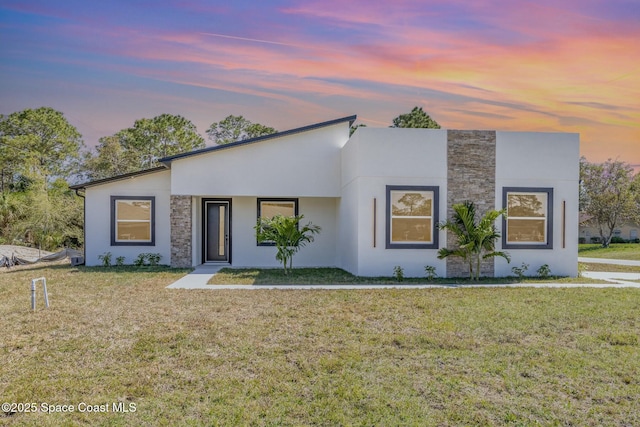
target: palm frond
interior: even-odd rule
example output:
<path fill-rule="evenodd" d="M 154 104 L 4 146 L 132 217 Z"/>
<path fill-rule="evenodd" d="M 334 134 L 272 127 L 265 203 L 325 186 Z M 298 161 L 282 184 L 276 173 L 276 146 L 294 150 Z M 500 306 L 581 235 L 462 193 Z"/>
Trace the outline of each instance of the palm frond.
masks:
<path fill-rule="evenodd" d="M 477 271 L 475 277 L 479 277 L 480 260 L 498 256 L 502 257 L 510 261 L 509 255 L 505 252 L 495 251 L 495 242 L 500 236 L 494 223 L 500 216 L 505 214 L 505 210 L 492 210 L 486 213 L 476 223 L 476 209 L 474 203 L 470 201 L 452 205 L 454 213 L 452 217 L 439 225 L 440 229 L 452 232 L 457 240 L 457 247 L 452 249 L 446 248 L 439 249 L 438 258 L 442 259 L 449 256 L 461 257 L 469 266 L 470 277 L 474 277 L 473 271 L 475 262 Z"/>
<path fill-rule="evenodd" d="M 493 257 L 501 257 L 507 260 L 509 264 L 511 259 L 510 256 L 507 252 L 501 251 L 494 251 L 489 253 L 484 254 L 482 258 L 485 259 Z"/>

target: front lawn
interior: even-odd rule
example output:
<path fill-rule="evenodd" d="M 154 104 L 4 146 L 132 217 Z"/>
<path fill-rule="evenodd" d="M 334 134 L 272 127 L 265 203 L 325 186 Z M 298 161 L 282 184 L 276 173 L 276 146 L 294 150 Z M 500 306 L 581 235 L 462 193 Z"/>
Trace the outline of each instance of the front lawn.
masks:
<path fill-rule="evenodd" d="M 619 243 L 615 244 L 610 244 L 609 248 L 604 248 L 599 244 L 579 244 L 578 256 L 582 257 L 599 258 L 619 259 L 628 260 L 640 260 L 640 244 L 636 243 Z"/>
<path fill-rule="evenodd" d="M 60 266 L 0 272 L 0 395 L 5 402 L 76 406 L 73 413 L 41 413 L 0 412 L 0 424 L 36 426 L 83 425 L 143 426 L 312 425 L 621 425 L 640 425 L 640 295 L 637 289 L 554 288 L 459 288 L 398 290 L 312 291 L 172 290 L 165 287 L 185 274 L 185 270 L 154 268 L 138 271 L 132 268 L 75 268 Z M 30 312 L 30 279 L 46 276 L 52 308 L 44 309 L 39 288 L 37 312 Z M 78 404 L 109 405 L 106 413 L 78 412 Z M 131 410 L 134 403 L 135 412 L 113 412 L 113 402 Z"/>

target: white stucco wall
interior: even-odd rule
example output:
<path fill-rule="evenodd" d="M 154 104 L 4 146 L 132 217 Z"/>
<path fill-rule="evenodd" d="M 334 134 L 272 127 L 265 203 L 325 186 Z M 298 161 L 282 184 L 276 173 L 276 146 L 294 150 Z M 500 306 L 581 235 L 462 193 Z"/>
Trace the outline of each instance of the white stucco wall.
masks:
<path fill-rule="evenodd" d="M 284 194 L 314 197 L 339 197 L 341 185 L 340 151 L 348 138 L 348 122 L 342 122 L 337 124 L 247 145 L 231 147 L 172 161 L 172 195 L 196 195 L 215 194 L 222 197 L 255 196 L 274 194 Z"/>
<path fill-rule="evenodd" d="M 495 262 L 495 276 L 512 275 L 511 267 L 529 263 L 528 275 L 535 275 L 540 265 L 549 264 L 552 275 L 577 276 L 578 224 L 579 139 L 579 134 L 557 133 L 496 132 L 496 206 L 502 208 L 502 187 L 550 187 L 554 189 L 553 198 L 553 249 L 507 249 L 512 258 L 510 264 L 498 257 Z M 562 247 L 562 201 L 566 201 L 565 226 L 565 248 Z M 502 221 L 497 224 L 502 235 Z M 500 240 L 498 248 L 503 248 Z"/>
<path fill-rule="evenodd" d="M 339 249 L 342 268 L 360 276 L 391 276 L 395 265 L 402 266 L 406 277 L 424 277 L 424 266 L 429 265 L 436 267 L 438 275 L 444 276 L 446 261 L 437 259 L 437 249 L 386 249 L 386 185 L 437 186 L 440 194 L 439 215 L 442 220 L 446 214 L 447 165 L 446 160 L 446 130 L 373 128 L 359 128 L 343 149 L 343 196 L 340 209 L 340 222 L 348 226 L 342 226 L 340 234 L 341 243 Z M 373 246 L 373 202 L 376 198 L 376 247 Z M 444 242 L 444 232 L 438 232 L 440 241 Z"/>
<path fill-rule="evenodd" d="M 304 215 L 303 224 L 310 222 L 321 227 L 321 232 L 314 236 L 314 242 L 309 243 L 294 256 L 294 266 L 301 267 L 332 267 L 337 265 L 336 251 L 337 241 L 337 198 L 298 198 L 299 208 L 299 214 Z M 235 267 L 280 267 L 279 262 L 275 259 L 276 247 L 257 246 L 254 227 L 257 220 L 257 197 L 231 197 L 231 264 Z M 195 233 L 193 241 L 193 265 L 202 264 L 202 197 L 193 197 Z M 290 195 L 268 195 L 260 195 L 261 198 L 276 197 L 284 197 L 297 198 Z M 203 198 L 225 198 L 219 195 L 208 195 Z"/>
<path fill-rule="evenodd" d="M 254 228 L 257 216 L 257 197 L 299 198 L 299 211 L 307 220 L 323 227 L 315 242 L 304 248 L 294 257 L 294 266 L 338 266 L 357 275 L 368 276 L 391 276 L 395 265 L 402 266 L 406 277 L 423 277 L 425 265 L 435 266 L 440 277 L 446 275 L 446 260 L 437 260 L 437 249 L 386 249 L 386 185 L 439 186 L 439 221 L 446 219 L 447 203 L 447 130 L 360 128 L 345 145 L 347 122 L 299 134 L 174 161 L 171 169 L 88 187 L 86 191 L 86 265 L 99 265 L 98 256 L 110 251 L 114 258 L 124 255 L 129 264 L 142 252 L 159 252 L 163 263 L 170 263 L 170 194 L 192 194 L 192 265 L 202 264 L 202 198 L 232 198 L 232 265 L 238 267 L 278 267 L 274 247 L 256 246 Z M 552 187 L 554 191 L 553 216 L 553 249 L 507 249 L 512 258 L 511 265 L 498 258 L 495 263 L 495 275 L 510 275 L 512 266 L 526 262 L 532 275 L 541 264 L 549 264 L 552 274 L 576 276 L 577 272 L 579 135 L 573 134 L 496 132 L 496 208 L 502 208 L 502 187 Z M 155 246 L 110 246 L 110 196 L 155 196 Z M 440 248 L 446 245 L 445 232 L 438 231 Z M 373 243 L 374 227 L 373 203 L 376 199 L 375 248 Z M 562 201 L 566 203 L 565 226 L 563 230 Z M 561 247 L 563 231 L 565 235 L 565 248 Z M 497 226 L 502 233 L 502 224 L 500 220 Z"/>
<path fill-rule="evenodd" d="M 119 256 L 125 256 L 125 264 L 131 264 L 140 253 L 160 253 L 162 257 L 161 264 L 170 264 L 170 170 L 165 170 L 90 187 L 85 191 L 85 257 L 86 265 L 90 266 L 103 264 L 97 257 L 108 252 L 112 252 L 112 263 L 115 263 L 115 258 Z M 111 211 L 110 196 L 155 196 L 155 246 L 111 246 Z"/>
<path fill-rule="evenodd" d="M 404 268 L 405 276 L 424 276 L 424 265 L 435 266 L 440 277 L 446 275 L 446 260 L 437 260 L 437 249 L 385 249 L 386 201 L 386 185 L 413 185 L 438 186 L 440 195 L 439 221 L 445 220 L 447 208 L 447 130 L 360 128 L 344 147 L 342 163 L 343 197 L 340 202 L 339 265 L 352 273 L 365 276 L 392 275 L 393 267 L 399 265 Z M 525 262 L 530 265 L 529 273 L 533 274 L 543 264 L 549 264 L 552 274 L 575 276 L 577 272 L 578 205 L 578 176 L 579 136 L 574 134 L 511 132 L 496 132 L 496 180 L 495 207 L 502 208 L 502 187 L 550 187 L 554 189 L 553 217 L 553 249 L 508 249 L 513 261 L 509 264 L 500 258 L 495 259 L 495 276 L 512 275 L 511 267 Z M 377 199 L 376 248 L 373 247 L 373 198 Z M 439 247 L 446 247 L 445 232 L 439 232 Z M 566 201 L 565 226 L 563 230 L 562 201 Z M 500 220 L 497 226 L 502 233 L 502 224 Z M 562 244 L 563 231 L 565 244 L 563 249 Z M 503 246 L 499 240 L 498 250 Z"/>
<path fill-rule="evenodd" d="M 359 238 L 358 191 L 358 180 L 353 179 L 342 188 L 342 197 L 338 201 L 338 233 L 337 260 L 337 266 L 345 270 L 357 275 L 359 270 L 358 263 Z"/>

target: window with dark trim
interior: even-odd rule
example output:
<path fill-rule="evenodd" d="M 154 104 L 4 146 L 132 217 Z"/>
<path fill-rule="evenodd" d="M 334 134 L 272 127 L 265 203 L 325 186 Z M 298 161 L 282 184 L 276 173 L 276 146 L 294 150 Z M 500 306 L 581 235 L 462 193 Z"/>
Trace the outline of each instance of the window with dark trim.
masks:
<path fill-rule="evenodd" d="M 262 218 L 268 219 L 277 215 L 288 216 L 298 216 L 298 198 L 257 198 L 257 218 L 258 222 Z M 265 242 L 256 244 L 259 246 L 272 246 L 275 244 L 271 242 Z"/>
<path fill-rule="evenodd" d="M 439 219 L 439 188 L 435 186 L 386 186 L 386 249 L 438 249 L 438 235 L 437 226 Z"/>
<path fill-rule="evenodd" d="M 155 246 L 155 197 L 151 196 L 111 196 L 111 246 Z"/>
<path fill-rule="evenodd" d="M 507 210 L 507 214 L 503 219 L 502 248 L 507 249 L 553 249 L 553 188 L 509 187 L 503 187 L 503 205 Z"/>

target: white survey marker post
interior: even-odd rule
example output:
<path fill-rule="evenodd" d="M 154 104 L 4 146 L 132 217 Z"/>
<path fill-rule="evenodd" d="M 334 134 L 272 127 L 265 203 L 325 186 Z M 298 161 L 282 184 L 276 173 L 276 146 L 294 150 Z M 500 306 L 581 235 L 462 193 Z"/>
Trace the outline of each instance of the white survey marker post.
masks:
<path fill-rule="evenodd" d="M 45 307 L 49 309 L 49 302 L 46 284 L 46 280 L 45 276 L 40 278 L 36 278 L 31 281 L 31 302 L 32 310 L 35 311 L 36 307 L 36 286 L 37 282 L 42 281 L 43 287 L 43 291 L 45 303 Z"/>

